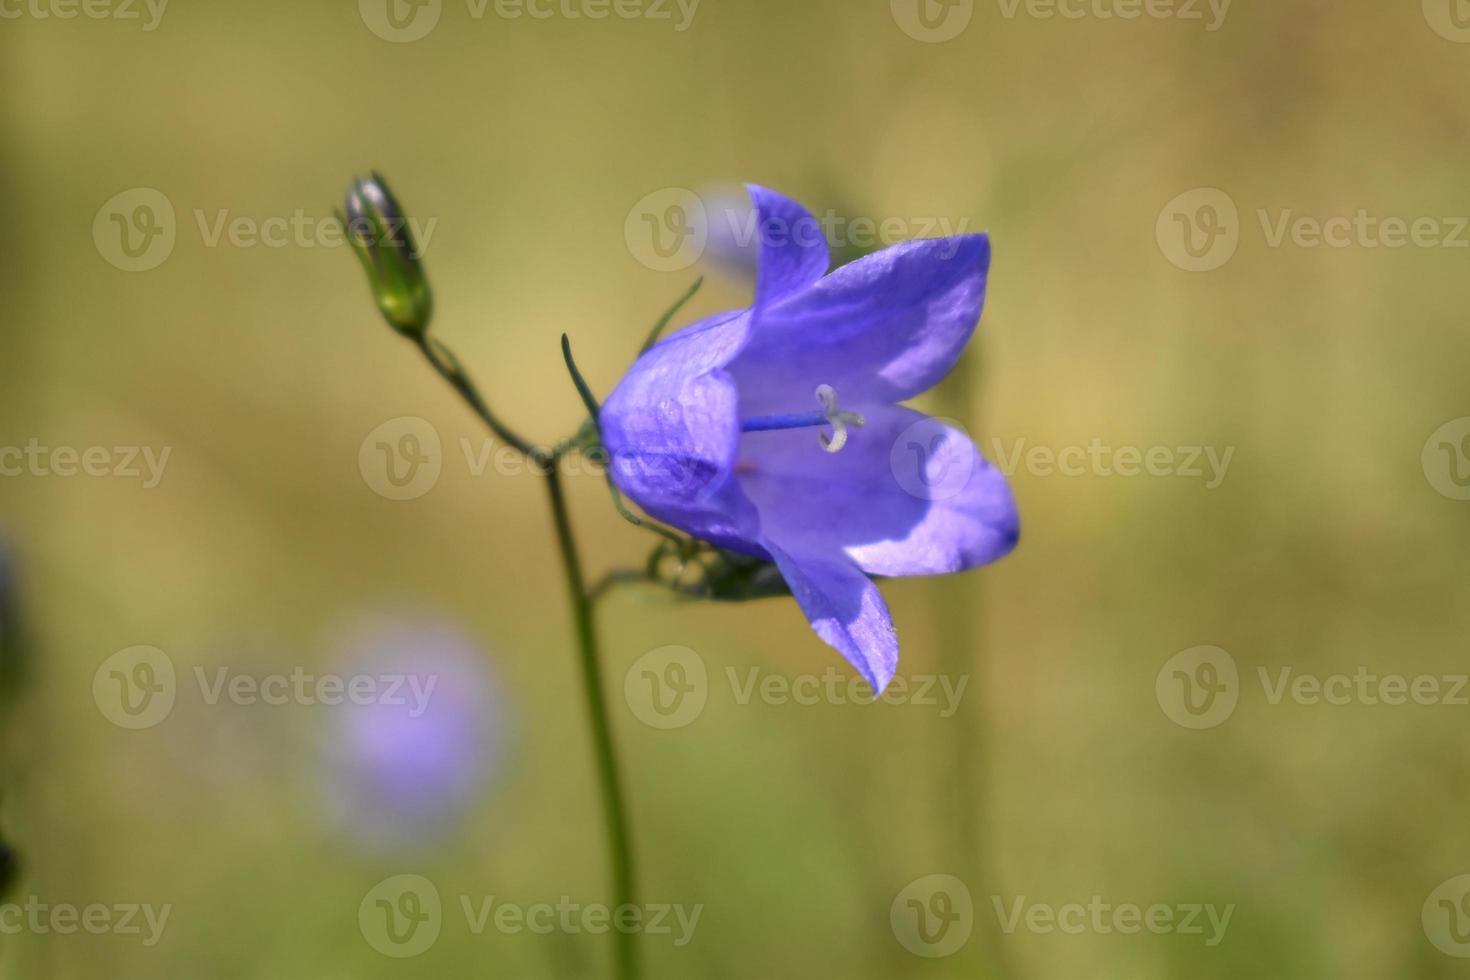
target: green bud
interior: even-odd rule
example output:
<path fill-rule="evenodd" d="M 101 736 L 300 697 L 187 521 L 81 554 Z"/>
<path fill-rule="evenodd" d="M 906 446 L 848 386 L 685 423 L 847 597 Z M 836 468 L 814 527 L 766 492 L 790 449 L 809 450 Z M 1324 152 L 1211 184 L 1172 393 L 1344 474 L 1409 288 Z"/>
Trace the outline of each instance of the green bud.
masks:
<path fill-rule="evenodd" d="M 374 171 L 370 179 L 356 179 L 346 195 L 346 217 L 341 216 L 349 242 L 362 263 L 380 311 L 393 329 L 407 336 L 420 337 L 427 333 L 433 309 L 432 295 L 406 218 L 383 178 Z"/>

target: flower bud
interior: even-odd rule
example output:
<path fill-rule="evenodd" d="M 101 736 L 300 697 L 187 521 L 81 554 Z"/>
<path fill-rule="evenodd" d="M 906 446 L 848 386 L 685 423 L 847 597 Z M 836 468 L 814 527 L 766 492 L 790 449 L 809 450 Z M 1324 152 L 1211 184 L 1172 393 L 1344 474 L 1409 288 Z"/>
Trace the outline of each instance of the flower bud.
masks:
<path fill-rule="evenodd" d="M 432 295 L 406 218 L 382 177 L 374 172 L 370 179 L 356 179 L 347 194 L 344 222 L 348 241 L 363 264 L 380 311 L 394 329 L 407 336 L 420 337 L 427 332 L 432 314 Z"/>

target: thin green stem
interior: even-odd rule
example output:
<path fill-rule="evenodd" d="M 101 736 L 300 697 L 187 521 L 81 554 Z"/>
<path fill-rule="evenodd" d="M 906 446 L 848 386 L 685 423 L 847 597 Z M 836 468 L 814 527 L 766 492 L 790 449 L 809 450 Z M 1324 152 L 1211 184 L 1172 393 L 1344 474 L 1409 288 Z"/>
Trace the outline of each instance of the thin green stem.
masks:
<path fill-rule="evenodd" d="M 456 356 L 443 344 L 424 335 L 413 338 L 414 343 L 437 372 L 448 381 L 495 434 L 505 442 L 527 456 L 545 455 L 544 450 L 539 450 L 504 424 L 490 409 Z"/>
<path fill-rule="evenodd" d="M 703 277 L 701 276 L 670 306 L 656 323 L 639 351 L 640 355 L 651 349 L 658 340 L 661 334 L 681 308 L 695 295 L 702 285 Z"/>
<path fill-rule="evenodd" d="M 586 585 L 557 466 L 557 460 L 553 458 L 545 469 L 547 484 L 569 595 L 572 605 L 587 708 L 592 724 L 609 848 L 611 852 L 616 906 L 634 906 L 636 892 L 629 830 L 598 652 L 591 595 Z M 634 980 L 639 974 L 634 934 L 625 930 L 615 930 L 617 977 L 621 980 Z"/>
<path fill-rule="evenodd" d="M 514 432 L 494 415 L 455 355 L 442 342 L 417 337 L 414 342 L 436 371 L 448 381 L 495 435 L 527 456 L 534 470 L 544 475 L 571 606 L 588 713 L 591 723 L 612 871 L 615 908 L 634 905 L 636 890 L 629 828 L 606 699 L 593 616 L 593 600 L 582 569 L 559 472 L 560 459 L 578 442 L 574 439 L 553 450 L 537 447 Z M 639 973 L 637 950 L 632 931 L 614 930 L 616 980 L 637 980 Z"/>
<path fill-rule="evenodd" d="M 561 347 L 565 363 L 577 391 L 594 423 L 598 420 L 600 413 L 600 406 L 576 364 L 572 354 L 568 335 L 564 332 L 561 337 Z"/>

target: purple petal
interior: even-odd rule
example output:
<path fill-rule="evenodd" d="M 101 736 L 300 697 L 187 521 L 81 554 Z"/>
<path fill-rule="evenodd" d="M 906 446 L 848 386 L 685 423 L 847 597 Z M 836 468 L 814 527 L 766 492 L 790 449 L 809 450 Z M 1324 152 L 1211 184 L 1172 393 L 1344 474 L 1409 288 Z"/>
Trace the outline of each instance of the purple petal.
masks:
<path fill-rule="evenodd" d="M 785 548 L 767 537 L 764 543 L 790 586 L 797 601 L 816 633 L 854 666 L 876 694 L 881 694 L 894 676 L 898 657 L 898 641 L 887 606 L 876 585 L 849 559 L 840 553 L 824 554 Z"/>
<path fill-rule="evenodd" d="M 1000 471 L 983 458 L 963 432 L 902 406 L 864 406 L 865 427 L 850 430 L 847 444 L 838 454 L 824 452 L 813 429 L 748 433 L 742 443 L 738 479 L 759 513 L 762 532 L 787 547 L 824 554 L 843 553 L 870 575 L 903 576 L 951 573 L 995 561 L 1014 548 L 1020 529 L 1013 497 Z"/>
<path fill-rule="evenodd" d="M 755 212 L 754 232 L 758 237 L 760 250 L 758 263 L 755 308 L 761 309 L 795 294 L 817 282 L 830 269 L 830 258 L 823 230 L 815 218 L 800 204 L 769 189 L 753 184 L 747 186 Z"/>
<path fill-rule="evenodd" d="M 643 354 L 609 396 L 600 413 L 601 436 L 611 458 L 610 474 L 615 484 L 651 516 L 713 542 L 748 552 L 760 554 L 755 513 L 732 476 L 740 436 L 739 399 L 735 385 L 723 368 L 745 341 L 751 318 L 744 312 L 717 314 L 674 335 Z"/>
<path fill-rule="evenodd" d="M 740 388 L 746 414 L 808 409 L 816 386 L 831 384 L 845 402 L 896 403 L 930 389 L 951 369 L 978 322 L 983 305 L 990 255 L 989 240 L 984 234 L 901 243 L 848 264 L 803 291 L 760 312 L 748 343 L 729 367 Z"/>

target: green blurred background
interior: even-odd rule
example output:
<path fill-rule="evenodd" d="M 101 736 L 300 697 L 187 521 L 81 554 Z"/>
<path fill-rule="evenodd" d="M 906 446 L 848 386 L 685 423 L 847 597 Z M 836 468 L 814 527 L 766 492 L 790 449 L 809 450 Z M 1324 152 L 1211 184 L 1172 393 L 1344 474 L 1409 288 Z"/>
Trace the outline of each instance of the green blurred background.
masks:
<path fill-rule="evenodd" d="M 505 417 L 544 440 L 570 433 L 581 413 L 556 345 L 567 330 L 595 391 L 609 391 L 657 314 L 703 269 L 649 269 L 631 228 L 648 194 L 756 180 L 826 213 L 960 223 L 992 233 L 995 257 L 985 318 L 960 372 L 922 404 L 965 423 L 989 455 L 999 446 L 1234 447 L 1226 479 L 1014 471 L 1024 530 L 1019 550 L 996 566 L 950 579 L 885 584 L 903 643 L 901 674 L 969 678 L 958 713 L 910 704 L 739 702 L 726 671 L 790 678 L 844 667 L 790 604 L 680 605 L 649 589 L 617 592 L 600 609 L 609 688 L 647 901 L 704 906 L 691 943 L 641 937 L 651 978 L 1453 977 L 1466 975 L 1469 945 L 1435 931 L 1433 891 L 1470 868 L 1465 705 L 1271 702 L 1258 673 L 1462 675 L 1467 667 L 1468 503 L 1421 457 L 1433 432 L 1469 414 L 1464 233 L 1470 56 L 1449 2 L 1238 3 L 1216 27 L 1180 16 L 1052 17 L 994 0 L 917 11 L 910 2 L 704 0 L 683 32 L 680 18 L 509 18 L 444 0 L 434 29 L 411 43 L 383 39 L 354 1 L 234 4 L 173 0 L 159 20 L 46 16 L 14 3 L 0 21 L 0 298 L 0 445 L 171 447 L 164 479 L 0 477 L 0 525 L 15 550 L 32 674 L 5 726 L 1 825 L 25 866 L 7 902 L 171 904 L 162 940 L 23 929 L 0 936 L 0 974 L 20 978 L 422 978 L 606 976 L 607 937 L 470 931 L 457 899 L 609 901 L 587 724 L 542 491 L 534 477 L 470 473 L 459 440 L 482 438 L 475 420 L 374 312 L 358 267 L 342 247 L 210 244 L 201 220 L 327 219 L 352 175 L 379 168 L 420 221 L 437 220 L 426 254 L 438 301 L 437 326 Z M 367 845 L 324 814 L 322 743 L 337 722 L 328 706 L 207 705 L 191 682 L 195 666 L 251 674 L 333 671 L 352 623 L 398 614 L 452 624 L 492 671 L 497 747 L 457 820 L 391 846 Z M 1234 904 L 1225 937 L 1002 929 L 995 908 L 1025 903 Z M 359 929 L 358 906 L 378 881 L 409 872 L 432 880 L 445 902 L 443 933 L 420 957 L 384 957 Z M 174 712 L 142 731 L 115 726 L 93 698 L 93 677 L 109 656 L 140 643 L 165 650 L 181 675 Z M 685 728 L 646 726 L 623 697 L 624 675 L 647 652 L 673 643 L 695 650 L 709 670 L 708 706 Z M 385 500 L 359 472 L 359 447 L 380 422 L 424 418 L 443 438 L 443 476 L 422 498 Z M 176 246 L 156 268 L 124 272 L 93 239 L 100 208 L 134 187 L 160 192 L 176 212 Z M 940 873 L 966 884 L 974 926 L 952 956 L 915 956 L 889 916 L 909 883 Z M 1224 648 L 1238 668 L 1236 710 L 1211 728 L 1186 728 L 1166 708 L 1170 657 L 1203 644 Z M 1437 219 L 1438 245 L 1273 245 L 1260 217 L 1356 215 Z M 1236 252 L 1209 272 L 1180 269 L 1167 206 L 1193 188 L 1220 188 L 1238 209 Z M 639 562 L 651 540 L 616 516 L 598 479 L 570 479 L 576 522 L 593 571 Z M 706 286 L 684 319 L 739 304 L 749 289 L 727 276 Z"/>

